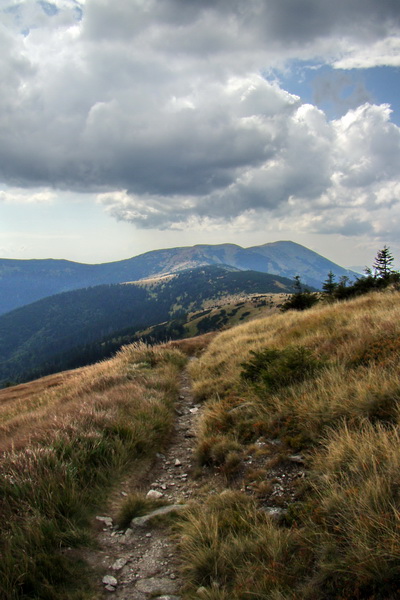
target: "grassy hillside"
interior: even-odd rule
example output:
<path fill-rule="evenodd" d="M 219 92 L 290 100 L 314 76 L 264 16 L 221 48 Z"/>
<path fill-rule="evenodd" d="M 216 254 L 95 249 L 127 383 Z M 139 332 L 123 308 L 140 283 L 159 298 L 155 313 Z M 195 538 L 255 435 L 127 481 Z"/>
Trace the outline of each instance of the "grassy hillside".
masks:
<path fill-rule="evenodd" d="M 191 311 L 200 310 L 205 302 L 240 293 L 245 294 L 291 291 L 292 282 L 284 278 L 250 271 L 242 272 L 222 267 L 204 267 L 183 272 L 172 277 L 138 284 L 100 286 L 68 292 L 47 298 L 0 316 L 0 385 L 8 381 L 21 382 L 51 373 L 84 365 L 110 356 L 124 343 L 131 341 L 139 330 L 183 315 Z M 162 341 L 171 336 L 171 331 L 159 337 Z M 214 329 L 219 328 L 216 322 Z"/>
<path fill-rule="evenodd" d="M 0 479 L 0 597 L 4 600 L 81 600 L 94 597 L 76 550 L 93 543 L 89 530 L 89 522 L 112 488 L 134 463 L 139 470 L 140 461 L 162 449 L 169 435 L 173 417 L 173 403 L 178 392 L 177 376 L 186 360 L 179 351 L 137 345 L 123 349 L 114 359 L 83 369 L 0 392 L 0 428 L 1 434 Z"/>
<path fill-rule="evenodd" d="M 277 314 L 243 323 L 224 332 L 180 342 L 183 350 L 196 354 L 209 343 L 198 359 L 189 364 L 197 400 L 203 403 L 196 439 L 193 499 L 177 526 L 186 586 L 180 596 L 186 600 L 395 600 L 400 594 L 400 292 L 386 290 L 337 304 L 320 305 L 308 311 Z M 0 598 L 7 600 L 88 600 L 95 597 L 79 550 L 93 543 L 88 523 L 126 471 L 139 469 L 143 461 L 166 448 L 174 417 L 174 401 L 179 394 L 179 375 L 187 360 L 173 345 L 152 347 L 139 343 L 122 349 L 114 359 L 0 392 Z"/>
<path fill-rule="evenodd" d="M 156 325 L 137 332 L 132 337 L 128 334 L 120 337 L 124 344 L 140 339 L 153 344 L 169 340 L 189 338 L 211 332 L 230 328 L 242 322 L 256 318 L 267 314 L 279 312 L 283 304 L 291 296 L 287 294 L 251 294 L 241 293 L 233 296 L 229 295 L 216 299 L 204 300 L 203 309 L 189 312 L 167 322 Z"/>
<path fill-rule="evenodd" d="M 215 600 L 348 600 L 352 599 L 385 600 L 399 598 L 400 555 L 400 293 L 386 291 L 339 304 L 320 306 L 304 313 L 288 313 L 246 323 L 217 336 L 200 359 L 191 366 L 197 397 L 206 403 L 199 429 L 197 452 L 198 464 L 224 476 L 228 490 L 194 506 L 182 527 L 182 549 L 188 581 L 188 597 L 195 598 L 200 585 L 202 597 Z"/>

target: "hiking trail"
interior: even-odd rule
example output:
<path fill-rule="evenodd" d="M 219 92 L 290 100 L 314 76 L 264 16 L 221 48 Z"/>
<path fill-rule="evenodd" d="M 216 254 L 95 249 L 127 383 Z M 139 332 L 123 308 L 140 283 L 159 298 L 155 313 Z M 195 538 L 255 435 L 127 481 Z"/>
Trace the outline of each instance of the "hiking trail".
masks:
<path fill-rule="evenodd" d="M 149 598 L 167 600 L 178 600 L 182 582 L 179 575 L 179 560 L 175 542 L 166 528 L 155 523 L 138 525 L 132 525 L 126 531 L 118 531 L 114 525 L 113 517 L 128 494 L 132 492 L 139 492 L 161 498 L 169 504 L 186 504 L 200 484 L 191 478 L 192 459 L 196 422 L 201 408 L 193 399 L 189 374 L 185 368 L 181 376 L 179 398 L 175 406 L 176 420 L 170 442 L 164 454 L 158 453 L 155 460 L 140 472 L 135 472 L 126 479 L 112 497 L 109 510 L 110 514 L 96 516 L 96 522 L 99 529 L 97 540 L 99 547 L 97 551 L 91 552 L 87 558 L 94 568 L 104 574 L 98 583 L 99 598 L 110 597 L 120 600 L 145 600 Z"/>

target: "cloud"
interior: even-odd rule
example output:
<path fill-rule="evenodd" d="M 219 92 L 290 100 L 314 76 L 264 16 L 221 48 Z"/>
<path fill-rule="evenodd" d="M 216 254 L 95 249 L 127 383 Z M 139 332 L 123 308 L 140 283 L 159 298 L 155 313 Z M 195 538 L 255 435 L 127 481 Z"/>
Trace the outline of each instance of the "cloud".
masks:
<path fill-rule="evenodd" d="M 339 59 L 334 61 L 333 66 L 338 69 L 364 69 L 379 66 L 385 66 L 400 67 L 400 40 L 398 33 L 389 36 L 383 39 L 376 40 L 369 48 L 362 45 L 352 45 L 348 50 L 347 54 Z"/>
<path fill-rule="evenodd" d="M 391 123 L 389 107 L 370 105 L 360 89 L 343 118 L 330 123 L 316 107 L 302 104 L 300 99 L 265 78 L 273 67 L 283 67 L 294 58 L 362 68 L 376 64 L 392 64 L 398 54 L 400 24 L 397 0 L 339 0 L 335 3 L 318 0 L 205 0 L 196 3 L 185 0 L 55 0 L 51 2 L 10 1 L 2 13 L 5 25 L 0 26 L 0 67 L 2 71 L 0 102 L 0 178 L 8 186 L 94 192 L 112 216 L 144 227 L 179 228 L 188 224 L 247 227 L 265 217 L 273 223 L 283 220 L 306 227 L 343 229 L 343 211 L 349 211 L 350 229 L 367 227 L 369 212 L 398 211 L 399 128 Z"/>
<path fill-rule="evenodd" d="M 49 190 L 42 190 L 33 192 L 22 189 L 15 189 L 11 188 L 6 190 L 0 190 L 0 203 L 11 204 L 47 204 L 52 203 L 55 199 L 55 193 Z"/>
<path fill-rule="evenodd" d="M 385 231 L 381 225 L 384 211 L 391 211 L 391 221 L 398 219 L 400 212 L 400 187 L 397 168 L 400 163 L 400 128 L 390 122 L 390 109 L 387 105 L 378 106 L 367 104 L 349 112 L 337 121 L 328 122 L 321 111 L 310 105 L 299 105 L 292 99 L 287 99 L 289 112 L 285 117 L 258 117 L 260 130 L 265 132 L 265 144 L 257 164 L 238 166 L 230 171 L 232 178 L 225 186 L 215 188 L 209 193 L 188 193 L 171 196 L 158 194 L 136 195 L 128 191 L 104 194 L 98 198 L 115 218 L 136 223 L 142 227 L 178 227 L 196 217 L 199 221 L 215 219 L 222 229 L 227 221 L 233 223 L 244 214 L 254 225 L 262 219 L 286 221 L 287 227 L 301 228 L 322 232 L 333 231 L 344 234 L 360 234 L 369 231 Z M 371 218 L 376 212 L 380 214 L 374 225 L 370 225 Z"/>
<path fill-rule="evenodd" d="M 354 109 L 364 104 L 372 101 L 371 95 L 366 88 L 364 83 L 359 76 L 358 73 L 342 71 L 336 71 L 317 73 L 312 82 L 313 94 L 313 101 L 319 106 L 323 103 L 327 102 L 333 105 L 337 113 L 343 114 L 349 110 Z"/>

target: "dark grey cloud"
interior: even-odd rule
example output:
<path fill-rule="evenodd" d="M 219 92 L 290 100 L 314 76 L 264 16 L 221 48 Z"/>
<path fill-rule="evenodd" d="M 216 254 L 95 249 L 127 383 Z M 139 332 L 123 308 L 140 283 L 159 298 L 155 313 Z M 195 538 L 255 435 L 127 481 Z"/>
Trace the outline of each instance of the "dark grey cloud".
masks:
<path fill-rule="evenodd" d="M 370 105 L 362 87 L 354 89 L 342 119 L 331 124 L 316 107 L 301 105 L 300 100 L 258 74 L 295 58 L 335 61 L 357 56 L 368 48 L 373 62 L 375 43 L 393 54 L 393 42 L 400 29 L 398 1 L 382 0 L 325 1 L 317 0 L 197 0 L 103 0 L 39 2 L 28 0 L 6 6 L 4 25 L 0 25 L 0 177 L 3 183 L 27 188 L 41 186 L 98 193 L 112 215 L 145 227 L 179 227 L 187 221 L 213 219 L 217 222 L 254 219 L 263 212 L 273 218 L 304 215 L 309 224 L 315 211 L 344 210 L 344 198 L 351 207 L 365 197 L 369 210 L 375 210 L 384 189 L 394 206 L 398 201 L 399 129 L 391 123 L 388 110 Z M 328 90 L 321 85 L 318 94 L 339 98 L 344 82 Z"/>
<path fill-rule="evenodd" d="M 374 0 L 337 0 L 333 2 L 326 0 L 223 0 L 188 2 L 184 0 L 148 0 L 142 3 L 123 0 L 114 3 L 112 12 L 108 0 L 87 1 L 85 12 L 88 17 L 85 29 L 86 34 L 95 39 L 128 39 L 152 32 L 152 42 L 157 41 L 165 49 L 169 48 L 180 51 L 207 51 L 207 46 L 198 43 L 201 38 L 205 41 L 214 39 L 213 51 L 223 47 L 230 40 L 232 46 L 243 48 L 251 40 L 251 50 L 276 44 L 283 49 L 286 45 L 309 44 L 318 39 L 332 34 L 349 35 L 352 39 L 382 37 L 388 28 L 400 26 L 399 6 L 397 0 L 383 0 L 378 3 Z M 214 30 L 202 27 L 205 23 L 216 26 Z M 196 34 L 193 38 L 185 35 L 194 31 L 196 26 Z"/>

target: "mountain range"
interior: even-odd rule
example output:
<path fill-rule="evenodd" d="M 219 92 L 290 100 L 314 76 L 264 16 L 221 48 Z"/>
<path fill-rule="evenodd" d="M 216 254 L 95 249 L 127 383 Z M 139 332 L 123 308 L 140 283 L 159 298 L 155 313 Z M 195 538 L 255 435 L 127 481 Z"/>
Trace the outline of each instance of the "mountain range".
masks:
<path fill-rule="evenodd" d="M 293 291 L 292 280 L 278 276 L 254 271 L 241 271 L 232 267 L 211 265 L 182 271 L 172 275 L 136 283 L 103 285 L 75 290 L 51 296 L 14 310 L 0 316 L 0 387 L 11 381 L 19 382 L 97 361 L 110 355 L 128 340 L 134 340 L 135 333 L 152 326 L 181 318 L 191 312 L 201 310 L 206 302 L 242 295 L 288 293 Z M 159 330 L 158 337 L 164 340 L 172 337 L 172 329 Z M 218 329 L 222 323 L 215 321 L 213 329 Z"/>
<path fill-rule="evenodd" d="M 292 278 L 299 274 L 304 283 L 319 289 L 330 270 L 338 277 L 347 276 L 354 278 L 354 273 L 336 264 L 302 245 L 288 241 L 279 241 L 262 245 L 245 248 L 234 244 L 200 245 L 157 250 L 148 252 L 129 259 L 114 262 L 98 264 L 85 264 L 64 260 L 49 259 L 35 260 L 0 259 L 0 314 L 62 292 L 106 284 L 129 282 L 181 271 L 207 265 L 226 265 L 241 270 L 252 270 Z"/>

